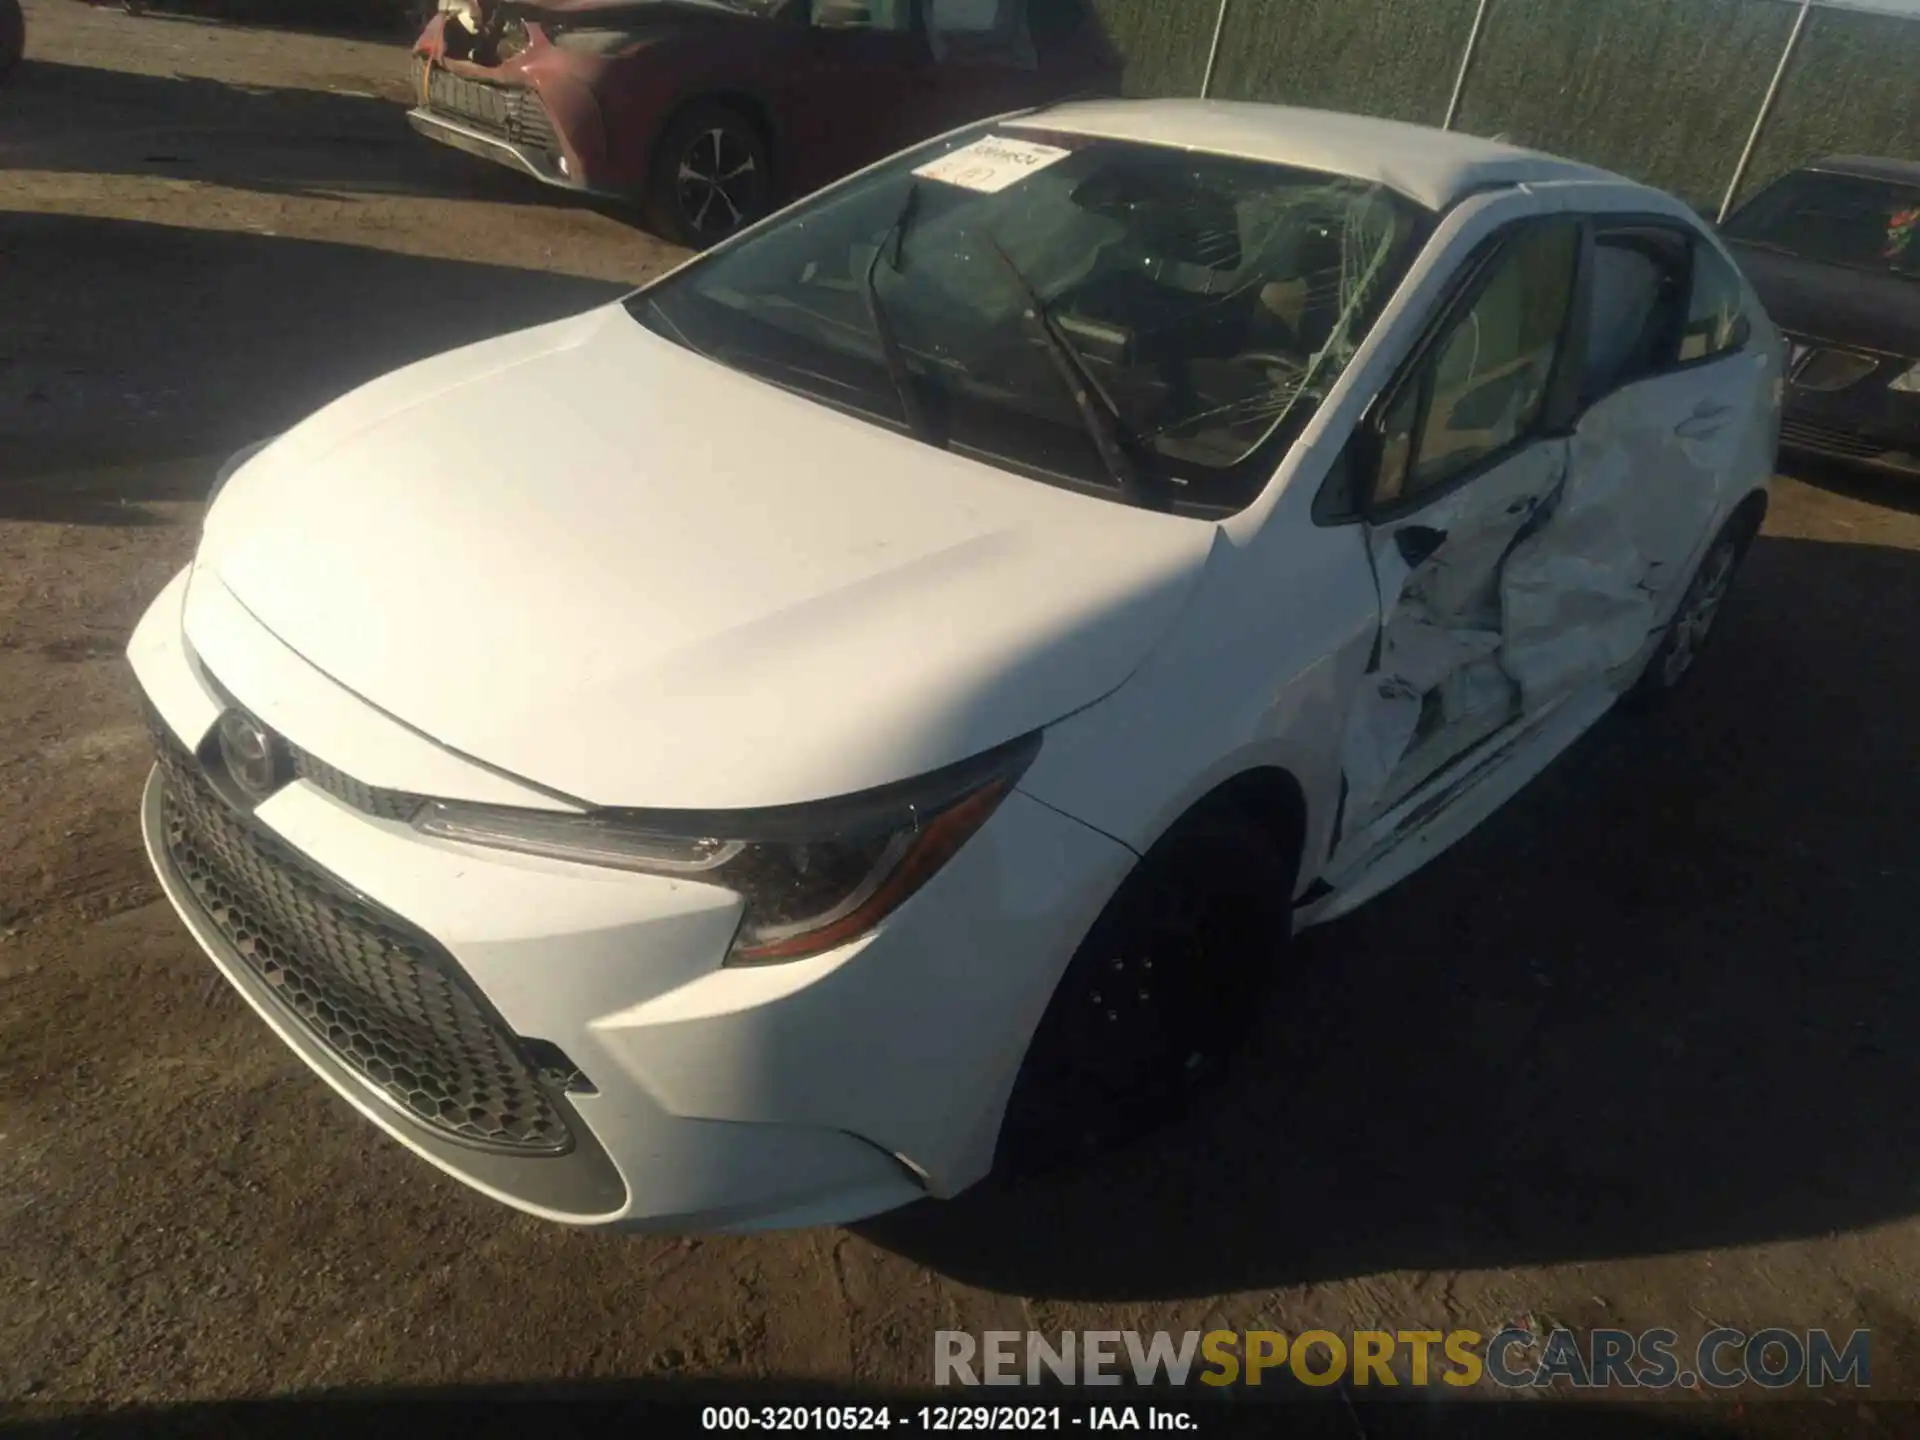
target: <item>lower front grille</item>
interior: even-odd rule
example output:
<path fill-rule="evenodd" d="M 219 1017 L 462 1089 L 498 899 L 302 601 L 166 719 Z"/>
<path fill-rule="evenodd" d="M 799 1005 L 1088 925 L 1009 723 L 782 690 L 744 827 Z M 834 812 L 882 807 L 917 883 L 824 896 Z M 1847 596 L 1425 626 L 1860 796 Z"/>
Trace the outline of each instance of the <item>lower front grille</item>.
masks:
<path fill-rule="evenodd" d="M 549 114 L 538 93 L 525 86 L 513 86 L 469 79 L 416 60 L 416 94 L 423 94 L 427 107 L 533 151 L 557 155 L 560 146 Z"/>
<path fill-rule="evenodd" d="M 1783 445 L 1861 459 L 1875 458 L 1885 452 L 1885 446 L 1842 428 L 1791 418 L 1782 420 L 1780 437 Z"/>
<path fill-rule="evenodd" d="M 469 1146 L 530 1156 L 564 1154 L 574 1142 L 567 1120 L 514 1036 L 478 997 L 452 957 L 422 932 L 337 880 L 234 810 L 214 792 L 194 758 L 168 736 L 162 745 L 162 834 L 168 860 L 207 918 L 282 1007 L 340 1062 L 418 1123 Z"/>

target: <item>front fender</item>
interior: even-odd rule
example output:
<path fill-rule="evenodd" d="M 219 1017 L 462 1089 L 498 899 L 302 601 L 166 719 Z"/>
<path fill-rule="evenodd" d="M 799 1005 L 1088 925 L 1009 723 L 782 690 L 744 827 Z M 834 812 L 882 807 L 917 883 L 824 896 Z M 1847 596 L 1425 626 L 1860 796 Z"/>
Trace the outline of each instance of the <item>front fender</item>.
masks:
<path fill-rule="evenodd" d="M 1358 527 L 1347 526 L 1286 536 L 1256 535 L 1244 550 L 1221 533 L 1195 596 L 1146 661 L 1111 695 L 1054 726 L 1022 789 L 1142 854 L 1201 798 L 1245 771 L 1273 768 L 1292 776 L 1305 804 L 1305 833 L 1296 893 L 1319 878 L 1339 808 L 1341 736 L 1354 690 L 1366 668 L 1378 627 L 1377 594 Z"/>

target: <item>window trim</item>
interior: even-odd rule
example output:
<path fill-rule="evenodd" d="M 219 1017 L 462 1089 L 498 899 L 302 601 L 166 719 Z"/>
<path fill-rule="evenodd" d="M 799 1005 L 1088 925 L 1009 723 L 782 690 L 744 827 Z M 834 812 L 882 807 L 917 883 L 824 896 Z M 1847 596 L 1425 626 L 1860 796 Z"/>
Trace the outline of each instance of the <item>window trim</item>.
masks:
<path fill-rule="evenodd" d="M 1356 495 L 1353 520 L 1374 526 L 1392 523 L 1415 514 L 1469 484 L 1533 443 L 1568 434 L 1580 370 L 1568 360 L 1584 343 L 1589 314 L 1592 232 L 1582 217 L 1553 213 L 1528 216 L 1508 223 L 1483 240 L 1391 379 L 1379 390 L 1357 423 L 1350 446 L 1358 442 L 1364 452 L 1352 462 L 1360 465 L 1363 493 Z M 1460 320 L 1481 298 L 1518 240 L 1529 230 L 1568 221 L 1575 222 L 1575 255 L 1570 295 L 1540 413 L 1531 426 L 1503 446 L 1471 462 L 1440 483 L 1384 506 L 1374 503 L 1378 473 L 1379 425 L 1402 397 L 1408 384 L 1420 383 L 1427 393 L 1421 395 L 1416 433 L 1424 429 L 1432 402 L 1431 387 L 1425 384 L 1427 363 Z"/>

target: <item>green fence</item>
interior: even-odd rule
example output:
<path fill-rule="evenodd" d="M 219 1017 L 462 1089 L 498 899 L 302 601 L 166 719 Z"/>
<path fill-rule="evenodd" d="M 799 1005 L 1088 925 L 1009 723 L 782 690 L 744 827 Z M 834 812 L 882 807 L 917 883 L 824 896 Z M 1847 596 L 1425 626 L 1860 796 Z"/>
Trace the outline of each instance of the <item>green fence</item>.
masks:
<path fill-rule="evenodd" d="M 1492 0 L 1464 92 L 1456 127 L 1583 159 L 1674 191 L 1710 215 L 1718 208 L 1795 24 L 1797 0 Z M 1272 100 L 1438 124 L 1444 120 L 1479 0 L 1229 0 L 1211 94 L 1219 98 Z M 1920 157 L 1920 20 L 1817 4 L 1792 61 L 1741 192 L 1817 155 L 1839 151 Z M 1137 96 L 1199 94 L 1219 11 L 1218 0 L 1093 0 L 1127 61 L 1126 89 Z"/>

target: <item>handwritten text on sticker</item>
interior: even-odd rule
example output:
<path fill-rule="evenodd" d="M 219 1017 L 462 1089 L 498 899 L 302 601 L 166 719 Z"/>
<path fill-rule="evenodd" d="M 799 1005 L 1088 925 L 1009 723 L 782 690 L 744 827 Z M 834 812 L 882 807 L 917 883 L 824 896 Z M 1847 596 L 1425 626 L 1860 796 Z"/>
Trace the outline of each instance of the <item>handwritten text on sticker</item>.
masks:
<path fill-rule="evenodd" d="M 913 172 L 916 176 L 985 193 L 995 193 L 1067 157 L 1071 152 L 1065 149 L 1018 139 L 995 136 L 981 139 L 920 166 Z"/>

